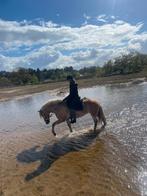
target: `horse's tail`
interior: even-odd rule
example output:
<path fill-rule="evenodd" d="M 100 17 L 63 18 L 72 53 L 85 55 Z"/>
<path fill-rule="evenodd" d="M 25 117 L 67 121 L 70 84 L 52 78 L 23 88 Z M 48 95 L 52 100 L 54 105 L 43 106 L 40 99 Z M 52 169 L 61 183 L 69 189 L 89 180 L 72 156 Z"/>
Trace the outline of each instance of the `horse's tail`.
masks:
<path fill-rule="evenodd" d="M 99 106 L 98 114 L 99 120 L 103 122 L 104 125 L 103 126 L 105 127 L 107 123 L 106 124 L 106 119 L 102 108 L 103 107 Z"/>

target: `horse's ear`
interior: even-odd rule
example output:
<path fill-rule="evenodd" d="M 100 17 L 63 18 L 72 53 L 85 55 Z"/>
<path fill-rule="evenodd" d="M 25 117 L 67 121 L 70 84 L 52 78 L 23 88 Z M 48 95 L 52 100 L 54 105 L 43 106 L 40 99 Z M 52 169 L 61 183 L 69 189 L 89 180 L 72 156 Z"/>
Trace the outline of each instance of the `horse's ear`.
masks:
<path fill-rule="evenodd" d="M 42 117 L 41 110 L 37 111 L 39 112 L 40 118 Z"/>
<path fill-rule="evenodd" d="M 40 110 L 38 111 L 41 116 L 42 111 Z"/>

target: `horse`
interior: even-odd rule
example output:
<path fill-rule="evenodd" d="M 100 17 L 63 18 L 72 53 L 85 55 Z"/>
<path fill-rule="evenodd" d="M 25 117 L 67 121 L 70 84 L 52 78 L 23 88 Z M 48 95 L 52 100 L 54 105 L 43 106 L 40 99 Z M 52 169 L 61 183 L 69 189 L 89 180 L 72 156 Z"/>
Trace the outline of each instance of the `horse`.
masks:
<path fill-rule="evenodd" d="M 48 124 L 50 123 L 50 118 L 54 113 L 57 118 L 57 119 L 52 125 L 52 132 L 54 136 L 56 136 L 55 129 L 55 127 L 56 125 L 66 121 L 67 124 L 69 128 L 70 132 L 72 132 L 72 129 L 70 121 L 70 113 L 66 103 L 61 100 L 54 100 L 50 101 L 44 105 L 43 105 L 39 111 L 40 117 L 42 117 L 47 125 Z M 85 98 L 81 101 L 83 101 L 83 110 L 79 111 L 76 111 L 76 117 L 78 118 L 83 116 L 89 113 L 91 116 L 94 122 L 94 133 L 96 130 L 98 121 L 101 122 L 102 126 L 101 128 L 103 129 L 106 125 L 106 119 L 101 105 L 96 101 L 86 98 Z"/>

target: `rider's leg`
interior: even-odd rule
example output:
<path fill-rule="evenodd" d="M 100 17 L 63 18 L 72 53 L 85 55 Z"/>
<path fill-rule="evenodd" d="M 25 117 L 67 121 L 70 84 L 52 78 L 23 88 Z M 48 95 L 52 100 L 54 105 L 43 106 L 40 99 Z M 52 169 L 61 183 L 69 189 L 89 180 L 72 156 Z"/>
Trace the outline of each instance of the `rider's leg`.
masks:
<path fill-rule="evenodd" d="M 66 120 L 68 126 L 70 130 L 70 132 L 72 132 L 71 121 L 70 123 L 69 119 Z"/>
<path fill-rule="evenodd" d="M 72 109 L 70 109 L 70 120 L 71 118 L 70 122 L 72 123 L 76 123 L 76 111 Z"/>

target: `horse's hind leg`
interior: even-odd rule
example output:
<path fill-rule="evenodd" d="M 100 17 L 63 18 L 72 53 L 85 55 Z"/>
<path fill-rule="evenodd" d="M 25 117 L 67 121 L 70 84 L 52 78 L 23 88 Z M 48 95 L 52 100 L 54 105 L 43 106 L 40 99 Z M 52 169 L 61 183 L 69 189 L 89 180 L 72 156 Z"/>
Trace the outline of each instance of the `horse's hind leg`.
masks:
<path fill-rule="evenodd" d="M 94 132 L 96 132 L 96 130 L 98 122 L 98 118 L 94 116 L 92 116 L 94 123 Z"/>
<path fill-rule="evenodd" d="M 105 128 L 106 124 L 107 126 L 105 115 L 102 120 L 103 122 L 102 128 Z"/>
<path fill-rule="evenodd" d="M 63 120 L 59 120 L 55 121 L 52 125 L 52 132 L 55 137 L 56 135 L 56 134 L 54 130 L 55 126 L 56 125 L 61 123 L 65 121 Z"/>
<path fill-rule="evenodd" d="M 68 126 L 70 130 L 71 133 L 72 131 L 72 129 L 71 124 L 69 120 L 70 119 L 66 120 Z"/>
<path fill-rule="evenodd" d="M 101 120 L 102 120 L 103 124 L 101 128 L 105 128 L 106 124 L 107 124 L 106 121 L 106 120 L 102 107 L 100 107 L 99 110 L 99 114 L 98 115 Z"/>

